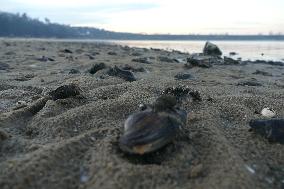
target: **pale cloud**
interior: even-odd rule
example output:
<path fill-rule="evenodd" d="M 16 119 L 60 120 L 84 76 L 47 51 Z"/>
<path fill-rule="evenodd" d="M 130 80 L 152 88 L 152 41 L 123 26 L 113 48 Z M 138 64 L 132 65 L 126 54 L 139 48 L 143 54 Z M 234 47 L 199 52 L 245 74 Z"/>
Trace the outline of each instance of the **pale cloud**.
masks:
<path fill-rule="evenodd" d="M 125 32 L 150 33 L 175 33 L 179 34 L 198 33 L 230 33 L 234 34 L 245 33 L 251 34 L 256 33 L 267 33 L 271 31 L 284 33 L 284 12 L 284 0 L 222 0 L 174 0 L 145 0 L 141 1 L 129 0 L 50 0 L 46 1 L 32 0 L 0 0 L 1 10 L 13 12 L 27 12 L 30 16 L 40 18 L 48 17 L 55 22 L 79 26 L 90 26 Z"/>

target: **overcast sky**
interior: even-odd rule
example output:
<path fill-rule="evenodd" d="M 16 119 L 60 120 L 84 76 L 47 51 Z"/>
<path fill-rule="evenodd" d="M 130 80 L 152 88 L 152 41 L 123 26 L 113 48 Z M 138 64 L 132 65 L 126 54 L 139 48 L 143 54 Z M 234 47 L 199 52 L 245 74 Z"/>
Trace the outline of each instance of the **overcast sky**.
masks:
<path fill-rule="evenodd" d="M 114 31 L 142 33 L 151 33 L 200 34 L 222 34 L 226 33 L 233 34 L 266 34 L 270 32 L 276 33 L 280 32 L 284 33 L 284 0 L 145 0 L 141 1 L 133 0 L 0 0 L 0 11 L 25 13 L 34 18 L 38 18 L 42 20 L 46 17 L 53 22 L 61 23 L 76 26 L 91 26 Z"/>

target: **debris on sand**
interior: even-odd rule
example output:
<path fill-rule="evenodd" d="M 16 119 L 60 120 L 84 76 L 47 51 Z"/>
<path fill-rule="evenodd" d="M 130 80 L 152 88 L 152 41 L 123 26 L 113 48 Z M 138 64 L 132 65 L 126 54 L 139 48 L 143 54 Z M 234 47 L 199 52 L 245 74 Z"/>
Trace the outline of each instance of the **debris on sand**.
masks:
<path fill-rule="evenodd" d="M 247 80 L 249 81 L 242 81 L 238 83 L 237 82 L 237 86 L 262 86 L 262 84 L 256 81 L 252 80 Z"/>
<path fill-rule="evenodd" d="M 162 93 L 163 94 L 171 95 L 175 96 L 177 100 L 180 100 L 188 96 L 189 94 L 192 97 L 193 101 L 202 101 L 202 99 L 199 91 L 191 89 L 187 86 L 179 86 L 175 87 L 170 87 L 165 89 Z"/>
<path fill-rule="evenodd" d="M 284 144 L 284 119 L 269 119 L 265 120 L 259 119 L 255 119 L 257 120 L 251 120 L 249 124 L 251 128 L 251 130 L 261 135 L 269 140 L 269 141 L 274 142 L 278 142 Z"/>
<path fill-rule="evenodd" d="M 111 68 L 109 68 L 109 70 L 107 72 L 108 75 L 113 76 L 119 77 L 127 81 L 133 82 L 131 81 L 136 81 L 136 79 L 133 74 L 132 72 L 118 68 L 116 65 L 115 67 Z"/>
<path fill-rule="evenodd" d="M 142 57 L 138 58 L 132 59 L 133 62 L 137 62 L 147 64 L 151 64 L 150 60 L 148 59 L 150 58 L 145 57 Z"/>
<path fill-rule="evenodd" d="M 267 76 L 272 76 L 272 74 L 264 71 L 258 70 L 257 70 L 253 73 L 252 74 Z"/>
<path fill-rule="evenodd" d="M 119 138 L 119 145 L 122 150 L 127 153 L 134 154 L 142 155 L 156 151 L 163 147 L 167 144 L 173 141 L 178 132 L 186 123 L 187 113 L 183 110 L 181 110 L 175 107 L 176 103 L 174 96 L 160 96 L 153 105 L 148 107 L 142 111 L 133 114 L 129 116 L 125 122 L 124 127 L 124 131 L 123 135 Z"/>
<path fill-rule="evenodd" d="M 237 65 L 241 63 L 239 61 L 229 57 L 225 56 L 224 57 L 224 64 L 227 65 Z"/>
<path fill-rule="evenodd" d="M 165 56 L 160 56 L 159 55 L 158 60 L 162 62 L 173 63 L 179 63 L 175 61 L 176 60 Z"/>
<path fill-rule="evenodd" d="M 126 64 L 120 68 L 124 69 L 122 70 L 128 70 L 134 72 L 146 72 L 145 68 L 141 67 L 136 67 L 138 68 L 129 65 L 127 64 Z"/>
<path fill-rule="evenodd" d="M 65 85 L 61 86 L 54 90 L 49 93 L 49 94 L 54 101 L 59 99 L 63 99 L 79 95 L 81 90 L 80 89 L 79 87 L 73 84 L 69 84 L 71 85 Z"/>
<path fill-rule="evenodd" d="M 106 65 L 103 63 L 100 63 L 93 65 L 91 69 L 89 71 L 90 74 L 94 74 L 98 71 L 106 68 Z"/>

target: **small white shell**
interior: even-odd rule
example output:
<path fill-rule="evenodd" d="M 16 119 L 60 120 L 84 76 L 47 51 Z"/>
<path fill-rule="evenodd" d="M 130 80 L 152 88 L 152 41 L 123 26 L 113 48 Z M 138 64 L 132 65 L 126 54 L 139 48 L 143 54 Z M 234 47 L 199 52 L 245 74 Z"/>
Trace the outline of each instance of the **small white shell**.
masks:
<path fill-rule="evenodd" d="M 261 111 L 261 115 L 265 117 L 270 118 L 274 117 L 276 115 L 275 111 L 271 108 L 265 108 Z"/>
<path fill-rule="evenodd" d="M 18 101 L 16 104 L 16 105 L 15 109 L 19 109 L 27 106 L 27 102 L 23 101 Z"/>

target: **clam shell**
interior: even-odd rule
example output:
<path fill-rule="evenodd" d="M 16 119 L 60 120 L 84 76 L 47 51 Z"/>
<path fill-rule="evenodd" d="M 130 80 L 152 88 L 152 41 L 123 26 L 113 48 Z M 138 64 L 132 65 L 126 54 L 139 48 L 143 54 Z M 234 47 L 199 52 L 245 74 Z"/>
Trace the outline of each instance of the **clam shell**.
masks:
<path fill-rule="evenodd" d="M 125 132 L 121 137 L 119 141 L 120 147 L 123 151 L 134 154 L 140 154 L 140 155 L 152 152 L 157 150 L 164 146 L 170 142 L 174 139 L 180 127 L 184 125 L 186 121 L 186 112 L 182 110 L 176 110 L 168 111 L 156 112 L 151 109 L 147 109 L 147 110 L 130 115 L 126 121 L 124 127 Z"/>

